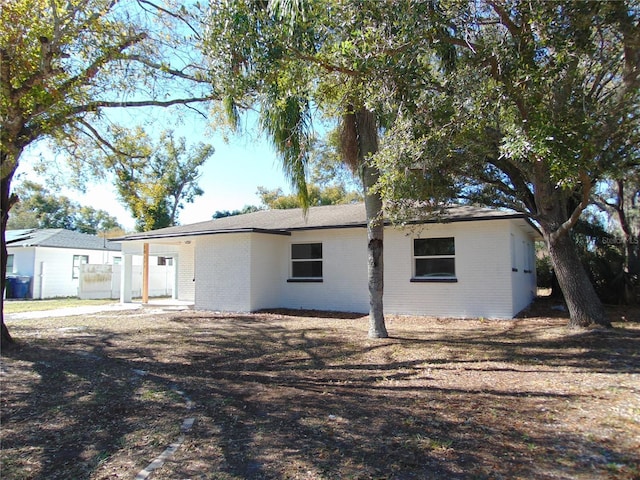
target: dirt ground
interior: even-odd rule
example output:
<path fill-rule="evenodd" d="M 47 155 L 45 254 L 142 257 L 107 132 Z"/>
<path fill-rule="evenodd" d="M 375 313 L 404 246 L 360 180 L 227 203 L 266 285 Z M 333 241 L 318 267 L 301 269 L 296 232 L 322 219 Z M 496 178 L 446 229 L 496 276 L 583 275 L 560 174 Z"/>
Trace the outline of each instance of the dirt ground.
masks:
<path fill-rule="evenodd" d="M 366 316 L 283 311 L 246 315 L 151 309 L 7 322 L 19 345 L 1 353 L 1 479 L 133 479 L 172 443 L 176 451 L 149 478 L 162 479 L 640 479 L 640 309 L 611 309 L 615 330 L 574 331 L 567 328 L 565 314 L 541 302 L 523 317 L 512 321 L 464 320 L 388 316 L 390 339 L 368 340 Z M 193 427 L 181 429 L 187 419 L 194 419 Z"/>

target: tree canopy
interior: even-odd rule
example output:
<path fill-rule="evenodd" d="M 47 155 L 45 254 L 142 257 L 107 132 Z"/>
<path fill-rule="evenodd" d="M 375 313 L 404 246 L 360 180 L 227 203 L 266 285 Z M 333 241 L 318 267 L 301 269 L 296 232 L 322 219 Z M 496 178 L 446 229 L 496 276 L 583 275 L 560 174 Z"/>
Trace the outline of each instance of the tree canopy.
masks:
<path fill-rule="evenodd" d="M 75 158 L 70 161 L 76 166 L 74 180 L 80 186 L 87 177 L 93 179 L 112 180 L 122 204 L 127 207 L 136 222 L 136 231 L 146 231 L 176 225 L 185 203 L 191 203 L 204 192 L 198 185 L 202 165 L 215 153 L 212 146 L 201 142 L 189 147 L 184 137 L 176 138 L 174 132 L 170 130 L 163 131 L 155 142 L 141 126 L 131 129 L 112 125 L 104 135 L 108 139 L 109 147 L 96 148 L 91 142 L 83 144 L 75 142 Z"/>
<path fill-rule="evenodd" d="M 17 198 L 11 194 L 11 183 L 25 147 L 45 138 L 71 139 L 88 136 L 99 143 L 105 143 L 98 126 L 109 120 L 105 113 L 107 109 L 199 104 L 212 98 L 211 84 L 202 61 L 194 61 L 194 45 L 202 28 L 194 26 L 184 6 L 174 12 L 147 0 L 128 0 L 117 2 L 110 0 L 9 0 L 0 7 L 0 117 L 0 198 L 2 206 L 2 236 L 5 232 L 9 211 Z M 2 277 L 6 272 L 6 248 L 2 248 Z M 2 320 L 2 341 L 10 341 L 10 336 Z"/>
<path fill-rule="evenodd" d="M 46 228 L 62 228 L 95 235 L 99 233 L 103 233 L 114 230 L 122 230 L 122 226 L 118 223 L 117 219 L 104 210 L 96 209 L 90 206 L 83 206 L 65 196 L 57 195 L 42 185 L 29 181 L 25 181 L 14 190 L 19 200 L 13 209 L 7 225 L 7 229 Z"/>
<path fill-rule="evenodd" d="M 639 74 L 640 70 L 640 13 L 636 2 L 530 2 L 489 0 L 477 2 L 440 2 L 439 7 L 447 27 L 431 39 L 455 47 L 453 75 L 433 68 L 433 57 L 427 57 L 425 68 L 434 84 L 398 106 L 399 115 L 387 134 L 383 152 L 377 157 L 383 174 L 378 187 L 391 206 L 401 210 L 418 202 L 435 202 L 458 198 L 495 207 L 509 207 L 525 213 L 540 226 L 571 315 L 571 325 L 610 324 L 582 268 L 569 233 L 590 201 L 593 185 L 608 175 L 619 175 L 637 163 Z"/>
<path fill-rule="evenodd" d="M 343 156 L 372 175 L 365 175 L 365 202 L 380 194 L 386 201 L 385 211 L 413 215 L 417 204 L 422 211 L 454 199 L 522 211 L 540 226 L 571 315 L 571 325 L 610 324 L 578 257 L 570 232 L 591 200 L 593 185 L 609 175 L 619 176 L 637 163 L 640 38 L 639 10 L 637 2 L 529 2 L 514 0 L 403 2 L 390 7 L 383 2 L 354 3 L 329 1 L 287 2 L 273 1 L 264 3 L 236 2 L 215 7 L 208 53 L 232 118 L 240 106 L 258 105 L 263 115 L 263 124 L 283 156 L 284 165 L 302 194 L 309 139 L 309 113 L 314 107 L 343 125 Z M 381 244 L 381 235 L 371 240 Z"/>
<path fill-rule="evenodd" d="M 414 57 L 414 52 L 402 46 L 421 30 L 430 31 L 433 11 L 430 2 L 402 2 L 391 8 L 385 2 L 358 2 L 322 1 L 292 2 L 274 0 L 269 2 L 240 1 L 215 4 L 211 10 L 206 48 L 212 71 L 230 119 L 235 123 L 242 109 L 252 107 L 259 111 L 263 128 L 281 157 L 283 168 L 305 207 L 309 202 L 306 175 L 312 138 L 312 118 L 322 115 L 340 127 L 341 157 L 361 176 L 367 220 L 368 281 L 370 294 L 370 337 L 387 337 L 383 314 L 383 240 L 382 203 L 379 193 L 371 189 L 378 177 L 377 166 L 371 161 L 378 148 L 380 134 L 394 115 L 388 107 L 389 99 L 384 96 L 395 93 L 385 89 L 384 78 L 390 74 L 399 75 L 396 65 L 397 57 Z M 407 62 L 402 68 L 408 84 L 419 79 Z"/>

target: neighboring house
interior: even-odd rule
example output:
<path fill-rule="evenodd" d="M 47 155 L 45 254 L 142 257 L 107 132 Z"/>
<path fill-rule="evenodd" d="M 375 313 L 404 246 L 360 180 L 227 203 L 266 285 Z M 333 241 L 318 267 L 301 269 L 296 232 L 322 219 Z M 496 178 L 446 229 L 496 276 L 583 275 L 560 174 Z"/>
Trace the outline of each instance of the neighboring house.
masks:
<path fill-rule="evenodd" d="M 97 236 L 63 229 L 27 229 L 25 230 L 7 230 L 6 237 L 8 254 L 7 277 L 17 277 L 20 282 L 28 282 L 27 298 L 41 299 L 58 297 L 77 296 L 84 299 L 97 298 L 120 298 L 121 263 L 122 257 L 120 245 Z M 174 290 L 175 274 L 172 258 L 160 257 L 150 259 L 149 278 L 149 291 L 151 296 L 171 296 Z M 142 289 L 142 258 L 136 258 L 132 268 L 133 273 L 131 291 L 135 297 L 140 297 Z M 7 285 L 7 297 L 11 298 L 11 288 Z"/>
<path fill-rule="evenodd" d="M 118 263 L 121 258 L 120 245 L 97 236 L 63 229 L 26 229 L 22 230 L 7 230 L 6 235 L 6 244 L 8 253 L 7 264 L 7 277 L 16 276 L 24 279 L 30 278 L 27 298 L 39 299 L 56 297 L 77 296 L 82 265 L 87 264 L 109 264 Z"/>
<path fill-rule="evenodd" d="M 193 302 L 196 309 L 226 311 L 254 311 L 271 308 L 314 309 L 359 312 L 369 312 L 367 273 L 366 218 L 363 204 L 310 207 L 306 218 L 301 210 L 268 210 L 193 224 L 134 234 L 118 239 L 122 243 L 124 284 L 121 301 L 130 301 L 129 287 L 132 255 L 140 255 L 146 242 L 151 254 L 173 257 L 177 269 L 175 298 Z M 534 241 L 540 239 L 539 231 L 520 213 L 459 205 L 446 210 L 439 221 L 426 221 L 399 228 L 386 225 L 384 241 L 384 309 L 386 313 L 456 317 L 512 318 L 536 297 Z"/>

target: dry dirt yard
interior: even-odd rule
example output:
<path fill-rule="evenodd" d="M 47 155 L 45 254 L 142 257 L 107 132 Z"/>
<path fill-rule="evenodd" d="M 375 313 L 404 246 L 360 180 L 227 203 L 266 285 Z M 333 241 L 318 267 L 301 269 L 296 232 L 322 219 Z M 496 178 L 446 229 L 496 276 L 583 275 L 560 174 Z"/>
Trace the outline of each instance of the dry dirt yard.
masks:
<path fill-rule="evenodd" d="M 640 479 L 640 309 L 613 309 L 614 331 L 577 331 L 566 329 L 563 315 L 538 305 L 524 318 L 506 321 L 387 317 L 390 339 L 367 340 L 367 317 L 309 312 L 277 312 L 243 315 L 149 309 L 80 316 L 7 322 L 19 345 L 1 353 L 1 479 L 11 479 L 217 479 Z M 174 452 L 159 469 L 142 471 L 172 443 Z"/>

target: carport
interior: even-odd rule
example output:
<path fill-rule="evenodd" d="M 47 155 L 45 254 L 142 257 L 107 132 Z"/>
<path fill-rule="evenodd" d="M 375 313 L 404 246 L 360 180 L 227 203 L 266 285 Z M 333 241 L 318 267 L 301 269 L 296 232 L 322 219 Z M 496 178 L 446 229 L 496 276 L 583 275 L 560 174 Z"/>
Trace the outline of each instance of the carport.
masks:
<path fill-rule="evenodd" d="M 120 297 L 120 303 L 132 303 L 132 289 L 133 257 L 142 256 L 142 304 L 149 304 L 149 274 L 151 261 L 155 258 L 158 262 L 171 260 L 174 264 L 174 273 L 172 299 L 176 300 L 193 301 L 187 292 L 179 292 L 179 268 L 181 260 L 187 262 L 194 255 L 185 254 L 185 242 L 173 239 L 154 239 L 153 243 L 147 240 L 138 240 L 121 243 L 122 261 Z M 194 249 L 187 244 L 187 252 Z M 185 293 L 184 298 L 180 297 L 181 293 Z"/>

